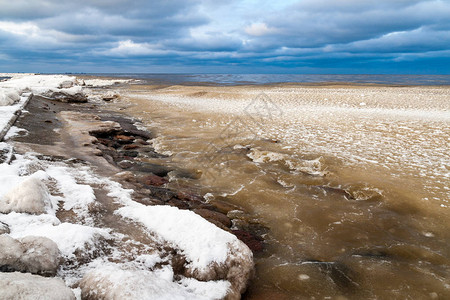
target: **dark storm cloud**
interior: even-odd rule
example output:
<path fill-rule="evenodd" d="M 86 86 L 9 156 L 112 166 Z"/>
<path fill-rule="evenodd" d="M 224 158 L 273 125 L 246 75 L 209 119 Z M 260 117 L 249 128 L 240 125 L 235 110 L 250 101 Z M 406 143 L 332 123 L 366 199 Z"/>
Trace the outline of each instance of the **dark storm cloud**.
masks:
<path fill-rule="evenodd" d="M 434 64 L 439 60 L 448 61 L 450 44 L 450 1 L 438 0 L 339 0 L 289 0 L 276 2 L 265 0 L 221 1 L 205 0 L 128 1 L 120 0 L 83 0 L 77 1 L 55 0 L 0 0 L 0 68 L 23 64 L 46 66 L 49 71 L 59 68 L 65 64 L 72 68 L 88 68 L 84 71 L 126 68 L 151 71 L 153 66 L 165 66 L 168 71 L 194 66 L 206 72 L 221 70 L 249 71 L 256 70 L 306 70 L 327 71 L 332 68 L 346 72 L 349 67 L 357 71 L 384 68 L 387 73 L 404 65 L 398 63 L 406 60 Z"/>

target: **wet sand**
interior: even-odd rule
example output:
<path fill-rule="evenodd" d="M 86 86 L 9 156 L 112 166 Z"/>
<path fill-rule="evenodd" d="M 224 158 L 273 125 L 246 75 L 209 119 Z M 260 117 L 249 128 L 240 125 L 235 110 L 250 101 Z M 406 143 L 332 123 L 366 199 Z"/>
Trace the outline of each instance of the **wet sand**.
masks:
<path fill-rule="evenodd" d="M 118 110 L 140 118 L 147 127 L 157 132 L 158 138 L 152 143 L 156 150 L 171 156 L 165 160 L 201 174 L 198 179 L 174 178 L 169 184 L 173 186 L 196 186 L 211 201 L 219 200 L 244 207 L 248 214 L 240 217 L 247 226 L 265 238 L 265 250 L 256 256 L 257 274 L 245 299 L 284 299 L 325 298 L 436 299 L 450 297 L 449 201 L 450 161 L 448 153 L 450 142 L 450 87 L 404 87 L 337 85 L 317 86 L 297 86 L 291 85 L 229 87 L 134 85 L 119 89 L 122 96 L 113 106 Z M 237 217 L 234 225 L 240 225 Z"/>

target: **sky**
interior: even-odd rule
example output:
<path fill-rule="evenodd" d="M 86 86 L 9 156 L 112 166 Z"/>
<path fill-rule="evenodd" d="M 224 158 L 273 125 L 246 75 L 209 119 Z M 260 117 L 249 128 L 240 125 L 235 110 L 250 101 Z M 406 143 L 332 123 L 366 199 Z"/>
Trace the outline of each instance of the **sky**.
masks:
<path fill-rule="evenodd" d="M 450 74 L 450 0 L 240 0 L 168 0 L 162 1 L 134 0 L 0 0 L 0 72 L 166 73 L 251 73 L 334 74 Z"/>

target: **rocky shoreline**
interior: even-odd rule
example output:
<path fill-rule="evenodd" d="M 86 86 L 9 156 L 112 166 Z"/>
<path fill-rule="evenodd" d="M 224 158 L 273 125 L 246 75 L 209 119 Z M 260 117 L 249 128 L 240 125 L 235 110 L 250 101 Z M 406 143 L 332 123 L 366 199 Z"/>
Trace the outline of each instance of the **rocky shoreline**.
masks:
<path fill-rule="evenodd" d="M 175 294 L 182 298 L 215 299 L 239 299 L 249 284 L 253 271 L 252 252 L 263 251 L 263 241 L 245 218 L 245 211 L 220 199 L 209 202 L 201 195 L 186 187 L 175 189 L 166 187 L 172 176 L 186 176 L 194 178 L 199 175 L 189 171 L 154 163 L 154 159 L 163 158 L 150 144 L 154 134 L 136 127 L 136 119 L 107 110 L 105 102 L 92 102 L 80 92 L 70 95 L 57 90 L 49 94 L 33 96 L 26 111 L 14 125 L 28 133 L 10 137 L 6 144 L 14 148 L 15 160 L 3 161 L 5 169 L 21 163 L 23 180 L 15 191 L 10 191 L 1 198 L 15 204 L 9 209 L 2 208 L 0 219 L 2 227 L 0 265 L 0 288 L 2 292 L 9 285 L 7 297 L 14 298 L 14 290 L 25 297 L 32 291 L 19 283 L 43 280 L 42 285 L 55 286 L 46 293 L 39 294 L 47 299 L 70 299 L 74 297 L 68 285 L 80 299 L 154 299 Z M 12 221 L 15 213 L 24 218 L 52 218 L 51 225 L 39 220 L 41 228 L 55 229 L 66 224 L 77 225 L 91 234 L 90 238 L 69 251 L 62 250 L 63 240 L 71 239 L 71 234 L 78 234 L 77 227 L 58 232 L 56 242 L 47 237 L 20 237 L 26 233 L 40 236 L 31 229 L 19 231 L 19 225 Z M 37 210 L 21 207 L 21 195 L 26 188 L 35 195 L 28 203 L 42 202 Z M 118 96 L 103 88 L 98 93 L 103 101 L 110 101 Z M 32 247 L 39 253 L 30 264 L 25 253 Z M 71 88 L 81 82 L 63 83 L 62 88 Z M 36 278 L 40 275 L 57 277 L 53 280 L 46 278 Z M 143 287 L 143 279 L 153 282 Z M 192 224 L 199 227 L 183 228 Z M 45 258 L 49 260 L 45 266 Z"/>

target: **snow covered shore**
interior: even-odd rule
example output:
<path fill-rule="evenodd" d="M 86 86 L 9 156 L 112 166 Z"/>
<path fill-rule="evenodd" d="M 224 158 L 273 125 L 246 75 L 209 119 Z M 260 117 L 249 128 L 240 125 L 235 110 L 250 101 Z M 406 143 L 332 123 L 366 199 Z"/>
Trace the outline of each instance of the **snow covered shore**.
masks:
<path fill-rule="evenodd" d="M 43 159 L 41 154 L 30 151 L 22 153 L 14 151 L 14 141 L 0 142 L 0 294 L 12 299 L 17 296 L 27 299 L 38 296 L 48 299 L 192 299 L 238 299 L 245 290 L 253 270 L 253 256 L 249 248 L 232 234 L 216 227 L 195 213 L 165 206 L 147 206 L 133 200 L 133 190 L 126 189 L 118 182 L 107 177 L 98 175 L 94 167 L 88 163 L 72 161 L 70 157 L 54 159 Z M 80 80 L 73 76 L 55 75 L 21 75 L 0 83 L 0 129 L 6 132 L 17 114 L 34 95 L 63 102 L 79 103 L 88 101 L 84 86 L 97 87 L 111 85 L 118 81 L 98 80 Z M 111 218 L 115 218 L 125 226 L 134 226 L 135 232 L 128 234 L 116 228 L 104 226 L 105 210 L 100 209 L 100 194 L 113 204 Z M 102 122 L 103 129 L 117 124 Z M 42 286 L 33 291 L 37 282 Z"/>

